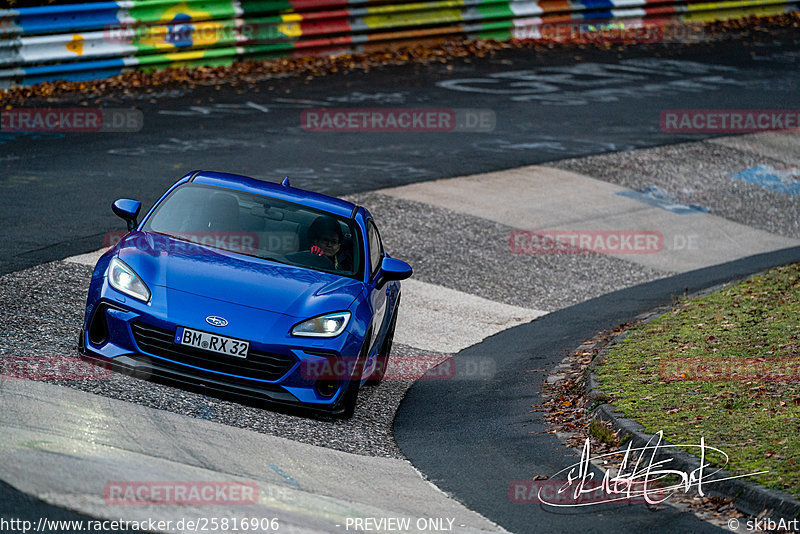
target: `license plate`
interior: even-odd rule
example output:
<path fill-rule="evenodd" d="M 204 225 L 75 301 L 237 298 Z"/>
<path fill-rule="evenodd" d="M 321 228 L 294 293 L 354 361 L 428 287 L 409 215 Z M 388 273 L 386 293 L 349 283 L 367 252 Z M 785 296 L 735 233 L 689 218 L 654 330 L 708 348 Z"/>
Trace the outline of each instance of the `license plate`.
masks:
<path fill-rule="evenodd" d="M 206 332 L 194 330 L 182 327 L 178 327 L 175 336 L 175 343 L 193 347 L 208 351 L 235 357 L 246 358 L 249 348 L 249 342 L 226 337 Z"/>

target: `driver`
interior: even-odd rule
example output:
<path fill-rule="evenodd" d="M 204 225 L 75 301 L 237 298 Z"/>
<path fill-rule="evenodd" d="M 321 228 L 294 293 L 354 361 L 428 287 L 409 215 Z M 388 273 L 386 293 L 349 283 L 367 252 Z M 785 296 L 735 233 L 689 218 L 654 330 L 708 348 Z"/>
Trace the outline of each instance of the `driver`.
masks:
<path fill-rule="evenodd" d="M 320 216 L 313 221 L 308 230 L 308 236 L 311 243 L 310 252 L 315 255 L 324 257 L 330 260 L 335 270 L 352 270 L 352 262 L 346 251 L 342 251 L 342 247 L 345 239 L 340 224 L 335 218 L 328 216 Z"/>

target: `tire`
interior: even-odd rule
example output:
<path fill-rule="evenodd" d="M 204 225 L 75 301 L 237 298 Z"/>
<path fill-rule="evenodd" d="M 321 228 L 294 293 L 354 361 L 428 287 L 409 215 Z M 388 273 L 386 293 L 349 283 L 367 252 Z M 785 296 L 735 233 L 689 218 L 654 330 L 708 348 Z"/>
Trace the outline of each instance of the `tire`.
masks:
<path fill-rule="evenodd" d="M 385 375 L 392 346 L 396 323 L 399 310 L 399 298 L 391 322 L 383 343 L 376 357 L 377 358 L 375 370 L 365 384 L 369 386 L 374 386 L 380 383 L 383 379 Z"/>
<path fill-rule="evenodd" d="M 349 419 L 354 415 L 361 383 L 361 377 L 368 354 L 371 331 L 368 330 L 364 338 L 364 343 L 360 352 L 353 372 L 348 385 L 340 400 L 337 404 L 337 409 L 334 410 L 337 416 L 342 419 Z"/>

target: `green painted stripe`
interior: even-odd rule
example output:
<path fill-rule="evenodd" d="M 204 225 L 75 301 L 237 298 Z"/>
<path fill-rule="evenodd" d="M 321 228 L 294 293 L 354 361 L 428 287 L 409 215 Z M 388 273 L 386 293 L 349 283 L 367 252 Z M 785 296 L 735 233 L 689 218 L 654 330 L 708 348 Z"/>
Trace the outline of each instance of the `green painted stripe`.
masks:
<path fill-rule="evenodd" d="M 481 22 L 477 24 L 482 28 L 481 31 L 485 32 L 500 31 L 507 30 L 511 31 L 514 27 L 513 21 L 508 20 L 504 21 L 497 21 Z"/>
<path fill-rule="evenodd" d="M 170 22 L 180 15 L 188 15 L 195 21 L 232 18 L 236 15 L 232 0 L 223 0 L 211 1 L 207 0 L 194 2 L 190 1 L 166 4 L 160 1 L 146 0 L 135 0 L 135 6 L 129 10 L 130 16 L 139 22 L 145 23 L 160 22 Z"/>
<path fill-rule="evenodd" d="M 272 44 L 256 45 L 246 45 L 244 48 L 246 54 L 261 54 L 272 53 L 282 51 L 291 51 L 295 49 L 295 45 L 292 43 L 270 43 Z"/>
<path fill-rule="evenodd" d="M 272 13 L 282 11 L 290 11 L 293 9 L 291 3 L 286 0 L 240 0 L 240 4 L 245 17 L 255 14 Z"/>
<path fill-rule="evenodd" d="M 507 17 L 510 18 L 514 16 L 514 14 L 509 5 L 506 2 L 505 5 L 496 5 L 488 4 L 476 7 L 477 11 L 485 18 L 503 18 Z"/>
<path fill-rule="evenodd" d="M 475 39 L 486 40 L 493 40 L 504 41 L 509 40 L 514 36 L 510 30 L 497 30 L 495 31 L 479 32 L 473 35 Z"/>

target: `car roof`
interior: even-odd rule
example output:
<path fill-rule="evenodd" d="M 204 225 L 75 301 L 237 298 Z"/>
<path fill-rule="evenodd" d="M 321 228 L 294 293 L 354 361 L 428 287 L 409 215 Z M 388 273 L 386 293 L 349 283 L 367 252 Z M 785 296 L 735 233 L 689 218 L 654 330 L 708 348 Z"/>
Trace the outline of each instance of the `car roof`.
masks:
<path fill-rule="evenodd" d="M 192 182 L 259 194 L 303 205 L 343 217 L 350 218 L 357 206 L 350 202 L 326 195 L 276 183 L 264 181 L 241 175 L 211 171 L 197 171 L 190 180 Z"/>

